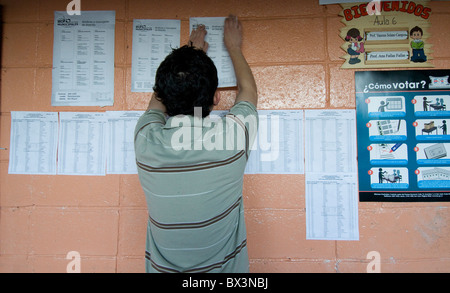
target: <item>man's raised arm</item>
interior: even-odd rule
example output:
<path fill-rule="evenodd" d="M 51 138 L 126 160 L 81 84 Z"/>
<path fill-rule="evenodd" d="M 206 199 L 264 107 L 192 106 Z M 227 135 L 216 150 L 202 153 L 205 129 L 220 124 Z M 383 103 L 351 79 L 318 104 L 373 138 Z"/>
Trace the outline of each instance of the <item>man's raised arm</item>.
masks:
<path fill-rule="evenodd" d="M 224 30 L 224 42 L 232 61 L 237 81 L 238 88 L 238 92 L 235 103 L 242 101 L 247 101 L 256 106 L 258 98 L 256 84 L 251 70 L 241 50 L 242 42 L 242 26 L 235 15 L 230 15 L 225 19 Z"/>

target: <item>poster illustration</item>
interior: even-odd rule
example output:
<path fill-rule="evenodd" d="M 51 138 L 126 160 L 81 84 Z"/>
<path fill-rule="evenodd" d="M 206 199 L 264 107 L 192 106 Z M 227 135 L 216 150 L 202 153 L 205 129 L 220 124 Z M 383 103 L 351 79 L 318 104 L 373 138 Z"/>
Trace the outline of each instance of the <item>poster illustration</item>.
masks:
<path fill-rule="evenodd" d="M 346 69 L 359 68 L 419 67 L 435 67 L 429 62 L 432 58 L 431 53 L 430 34 L 429 30 L 430 26 L 431 9 L 426 1 L 373 1 L 361 3 L 343 3 L 341 14 L 345 27 L 341 27 L 340 36 L 344 42 L 341 47 L 346 53 L 342 58 L 346 60 L 341 67 Z"/>
<path fill-rule="evenodd" d="M 450 70 L 402 70 L 400 71 L 365 71 L 355 72 L 356 94 L 359 190 L 360 201 L 450 201 L 450 134 L 446 126 L 450 123 Z"/>

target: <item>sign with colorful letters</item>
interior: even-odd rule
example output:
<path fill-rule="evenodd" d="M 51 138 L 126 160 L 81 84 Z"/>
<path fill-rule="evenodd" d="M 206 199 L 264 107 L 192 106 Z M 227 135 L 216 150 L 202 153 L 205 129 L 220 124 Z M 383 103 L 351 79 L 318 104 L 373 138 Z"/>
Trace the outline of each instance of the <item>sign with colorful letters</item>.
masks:
<path fill-rule="evenodd" d="M 341 3 L 342 9 L 340 14 L 345 27 L 341 28 L 340 35 L 344 42 L 341 47 L 347 53 L 341 57 L 345 60 L 341 68 L 378 68 L 401 67 L 413 67 L 417 68 L 434 67 L 430 62 L 432 53 L 430 41 L 429 22 L 432 11 L 427 1 L 373 1 L 362 3 Z"/>

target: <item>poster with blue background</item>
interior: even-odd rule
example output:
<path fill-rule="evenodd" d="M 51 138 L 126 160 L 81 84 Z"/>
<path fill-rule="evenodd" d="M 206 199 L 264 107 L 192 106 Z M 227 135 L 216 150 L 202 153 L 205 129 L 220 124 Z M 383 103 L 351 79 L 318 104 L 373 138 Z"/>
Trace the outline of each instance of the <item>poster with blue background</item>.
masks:
<path fill-rule="evenodd" d="M 357 127 L 359 191 L 360 201 L 450 201 L 450 132 L 446 129 L 450 123 L 450 70 L 405 70 L 401 71 L 363 71 L 355 72 L 355 80 Z"/>

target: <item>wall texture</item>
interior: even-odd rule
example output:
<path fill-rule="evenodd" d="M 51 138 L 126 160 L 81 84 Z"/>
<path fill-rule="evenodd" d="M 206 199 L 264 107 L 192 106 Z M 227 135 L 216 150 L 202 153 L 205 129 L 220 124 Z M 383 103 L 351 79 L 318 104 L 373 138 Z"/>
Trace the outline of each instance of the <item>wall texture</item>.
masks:
<path fill-rule="evenodd" d="M 181 19 L 181 43 L 187 43 L 189 33 L 189 17 L 225 16 L 232 12 L 238 15 L 244 26 L 244 50 L 256 78 L 260 96 L 259 109 L 355 109 L 354 70 L 341 70 L 341 50 L 339 5 L 320 6 L 317 0 L 254 0 L 250 1 L 234 0 L 81 0 L 81 10 L 116 10 L 115 63 L 115 104 L 111 107 L 51 107 L 51 94 L 53 31 L 53 12 L 65 10 L 69 0 L 0 0 L 3 7 L 3 27 L 1 69 L 1 147 L 9 148 L 11 111 L 78 111 L 145 110 L 151 94 L 131 93 L 131 52 L 133 19 Z M 9 150 L 0 150 L 0 272 L 65 272 L 69 261 L 65 258 L 69 251 L 81 252 L 81 272 L 144 272 L 144 250 L 147 215 L 144 195 L 136 175 L 108 175 L 104 177 L 8 175 Z M 244 192 L 251 272 L 365 272 L 368 264 L 367 253 L 374 250 L 381 254 L 381 272 L 450 272 L 450 203 L 359 203 L 360 241 L 306 241 L 305 222 L 305 175 L 246 175 Z M 436 68 L 450 68 L 450 1 L 431 1 L 432 13 L 430 20 L 432 24 L 433 62 Z M 228 109 L 234 101 L 235 91 L 222 91 L 221 109 Z"/>

